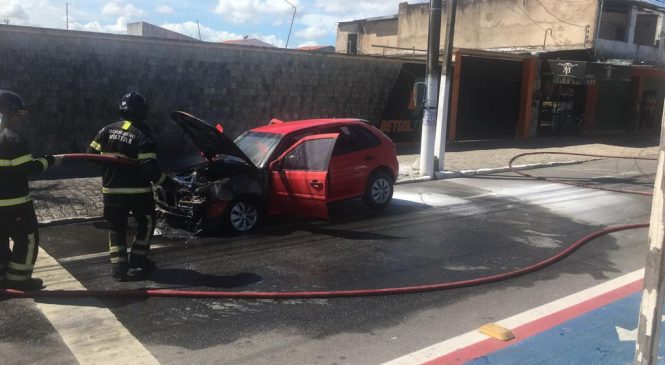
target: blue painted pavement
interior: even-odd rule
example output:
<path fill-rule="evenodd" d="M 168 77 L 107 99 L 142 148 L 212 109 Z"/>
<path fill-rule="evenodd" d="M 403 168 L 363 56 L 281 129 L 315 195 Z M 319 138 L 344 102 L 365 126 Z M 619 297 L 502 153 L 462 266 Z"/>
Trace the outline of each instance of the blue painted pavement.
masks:
<path fill-rule="evenodd" d="M 520 364 L 557 365 L 590 365 L 594 364 L 603 365 L 621 365 L 632 364 L 634 359 L 636 330 L 640 306 L 641 292 L 634 294 L 582 315 L 546 331 L 530 337 L 516 344 L 487 355 L 475 359 L 467 363 L 475 365 L 484 364 L 495 364 L 516 365 Z M 658 364 L 665 364 L 665 336 L 661 333 Z M 616 327 L 621 327 L 622 342 Z"/>

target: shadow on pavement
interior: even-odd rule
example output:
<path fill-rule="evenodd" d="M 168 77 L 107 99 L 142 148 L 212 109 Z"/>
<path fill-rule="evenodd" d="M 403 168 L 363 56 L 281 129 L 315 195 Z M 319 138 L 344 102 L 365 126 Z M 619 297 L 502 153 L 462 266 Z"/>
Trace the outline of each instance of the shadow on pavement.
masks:
<path fill-rule="evenodd" d="M 177 286 L 181 289 L 187 287 L 204 287 L 229 289 L 242 287 L 262 282 L 263 278 L 257 274 L 249 273 L 240 273 L 233 275 L 224 275 L 220 276 L 216 275 L 204 274 L 194 270 L 186 269 L 158 269 L 146 275 L 144 279 L 157 283 L 172 286 Z"/>

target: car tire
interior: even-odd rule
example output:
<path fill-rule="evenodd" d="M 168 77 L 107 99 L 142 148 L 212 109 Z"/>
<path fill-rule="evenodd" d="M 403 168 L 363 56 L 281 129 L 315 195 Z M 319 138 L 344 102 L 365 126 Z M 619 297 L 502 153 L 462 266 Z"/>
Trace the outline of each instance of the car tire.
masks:
<path fill-rule="evenodd" d="M 223 217 L 224 225 L 228 231 L 237 234 L 247 233 L 256 229 L 260 224 L 262 222 L 263 214 L 259 200 L 251 197 L 242 197 L 230 202 Z"/>
<path fill-rule="evenodd" d="M 371 174 L 367 182 L 363 199 L 365 204 L 372 209 L 377 210 L 383 209 L 388 206 L 392 199 L 394 188 L 394 183 L 392 178 L 384 172 L 380 171 L 376 171 Z"/>

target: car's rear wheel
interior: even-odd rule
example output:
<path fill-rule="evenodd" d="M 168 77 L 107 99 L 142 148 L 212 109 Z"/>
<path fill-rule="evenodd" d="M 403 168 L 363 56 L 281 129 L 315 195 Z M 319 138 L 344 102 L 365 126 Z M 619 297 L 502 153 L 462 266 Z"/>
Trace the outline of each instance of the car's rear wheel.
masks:
<path fill-rule="evenodd" d="M 258 227 L 262 218 L 262 212 L 258 200 L 250 197 L 242 197 L 231 202 L 228 207 L 224 216 L 225 225 L 231 232 L 240 233 L 250 232 Z"/>
<path fill-rule="evenodd" d="M 392 199 L 394 187 L 393 179 L 387 174 L 381 171 L 373 172 L 368 179 L 363 200 L 370 208 L 378 210 L 387 207 Z"/>

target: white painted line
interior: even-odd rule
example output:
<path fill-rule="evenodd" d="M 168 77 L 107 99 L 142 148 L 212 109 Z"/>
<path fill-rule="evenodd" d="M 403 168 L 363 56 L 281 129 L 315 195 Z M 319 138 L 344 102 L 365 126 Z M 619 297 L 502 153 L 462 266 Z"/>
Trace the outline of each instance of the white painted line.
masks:
<path fill-rule="evenodd" d="M 587 289 L 510 317 L 497 322 L 498 325 L 512 329 L 534 321 L 567 308 L 571 307 L 608 292 L 632 283 L 644 277 L 644 268 Z M 477 330 L 473 330 L 463 334 L 385 363 L 383 365 L 412 365 L 421 364 L 439 358 L 455 351 L 472 345 L 489 338 Z"/>
<path fill-rule="evenodd" d="M 101 252 L 81 255 L 62 258 L 61 257 L 58 261 L 62 263 L 68 263 L 103 257 L 107 257 L 110 255 L 106 250 L 105 252 Z M 151 244 L 150 248 L 152 253 L 153 253 L 164 248 L 173 247 L 168 245 L 160 244 Z"/>
<path fill-rule="evenodd" d="M 61 336 L 64 342 L 80 364 L 125 364 L 137 365 L 160 364 L 157 360 L 118 320 L 115 316 L 100 300 L 94 298 L 65 301 L 60 304 L 52 304 L 40 302 L 36 302 L 37 306 Z M 54 259 L 41 249 L 35 271 L 35 276 L 43 279 L 49 290 L 67 289 L 72 290 L 85 290 L 84 286 L 78 281 Z"/>

